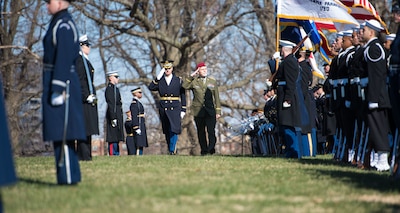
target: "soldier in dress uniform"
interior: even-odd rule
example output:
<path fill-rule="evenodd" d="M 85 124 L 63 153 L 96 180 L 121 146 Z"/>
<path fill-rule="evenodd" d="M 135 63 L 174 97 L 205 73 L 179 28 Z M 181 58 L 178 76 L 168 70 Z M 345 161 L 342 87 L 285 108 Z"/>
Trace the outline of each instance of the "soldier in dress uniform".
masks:
<path fill-rule="evenodd" d="M 197 129 L 197 133 L 199 142 L 201 149 L 201 155 L 211 154 L 211 155 L 215 153 L 215 147 L 216 141 L 215 128 L 217 119 L 221 117 L 221 105 L 220 103 L 218 85 L 216 79 L 211 77 L 207 76 L 208 73 L 206 65 L 203 61 L 197 64 L 196 71 L 186 78 L 182 85 L 185 89 L 192 90 L 193 94 L 193 99 L 191 108 L 191 112 L 194 117 Z M 206 128 L 208 135 L 208 144 L 206 138 Z"/>
<path fill-rule="evenodd" d="M 181 124 L 181 120 L 184 116 L 186 112 L 186 99 L 185 90 L 182 86 L 182 79 L 178 77 L 173 74 L 173 61 L 171 60 L 162 61 L 163 67 L 156 78 L 156 79 L 151 82 L 148 88 L 153 91 L 158 91 L 160 97 L 159 106 L 158 105 L 160 117 L 162 123 L 162 127 L 167 143 L 170 156 L 171 155 L 175 155 L 177 152 L 177 147 L 178 135 L 182 132 Z"/>
<path fill-rule="evenodd" d="M 349 67 L 352 62 L 355 49 L 352 42 L 353 38 L 353 30 L 343 31 L 342 46 L 342 51 L 338 55 L 336 75 L 337 87 L 336 93 L 337 95 L 336 104 L 337 120 L 342 128 L 343 138 L 342 144 L 339 146 L 340 148 L 338 155 L 338 160 L 342 160 L 344 162 L 348 162 L 348 152 L 351 156 L 353 152 L 352 147 L 353 149 L 353 139 L 355 123 L 355 118 L 354 113 L 350 109 L 351 105 L 350 96 Z"/>
<path fill-rule="evenodd" d="M 301 71 L 300 70 L 301 76 L 301 84 L 300 86 L 301 90 L 298 90 L 299 95 L 304 97 L 302 101 L 305 104 L 302 104 L 301 119 L 302 141 L 302 156 L 315 156 L 316 152 L 316 141 L 311 138 L 317 139 L 312 136 L 313 128 L 315 132 L 315 113 L 316 109 L 315 106 L 315 102 L 312 94 L 309 93 L 309 87 L 311 86 L 313 78 L 312 73 L 312 69 L 308 59 L 310 51 L 303 46 L 300 51 L 296 53 Z"/>
<path fill-rule="evenodd" d="M 107 104 L 106 120 L 107 120 L 106 142 L 108 142 L 108 149 L 109 155 L 119 155 L 119 142 L 124 140 L 123 123 L 123 117 L 121 96 L 118 88 L 117 87 L 119 76 L 117 71 L 108 71 L 107 74 L 109 82 L 107 87 L 105 91 L 105 97 Z"/>
<path fill-rule="evenodd" d="M 330 153 L 332 153 L 333 148 L 335 140 L 336 128 L 336 118 L 334 113 L 332 110 L 332 102 L 331 95 L 332 95 L 330 83 L 329 82 L 330 64 L 326 63 L 322 66 L 324 67 L 325 77 L 326 78 L 324 82 L 323 81 L 322 90 L 324 91 L 325 97 L 323 100 L 324 105 L 323 108 L 324 109 L 323 116 L 322 131 L 322 135 L 326 137 L 326 145 L 325 154 Z"/>
<path fill-rule="evenodd" d="M 388 109 L 391 107 L 386 83 L 387 77 L 387 63 L 384 49 L 377 37 L 379 32 L 383 30 L 383 28 L 379 22 L 375 20 L 370 20 L 366 22 L 363 33 L 363 38 L 366 42 L 365 47 L 363 65 L 367 73 L 368 81 L 365 97 L 366 97 L 366 119 L 369 130 L 368 142 L 377 153 L 377 162 L 375 166 L 378 171 L 386 171 L 390 169 L 388 162 L 388 153 L 390 150 L 388 138 L 389 127 L 388 124 Z"/>
<path fill-rule="evenodd" d="M 84 160 L 88 161 L 92 160 L 92 154 L 91 143 L 92 135 L 99 135 L 98 118 L 98 114 L 96 93 L 95 88 L 93 83 L 94 77 L 94 69 L 88 58 L 90 51 L 90 43 L 86 34 L 79 38 L 80 46 L 81 46 L 80 57 L 77 58 L 76 62 L 76 66 L 77 72 L 79 76 L 81 87 L 82 98 L 84 119 L 85 119 L 86 133 L 86 140 L 78 140 L 77 147 L 77 151 L 79 160 Z"/>
<path fill-rule="evenodd" d="M 132 117 L 131 112 L 130 110 L 126 112 L 127 118 L 124 125 L 125 126 L 126 138 L 125 143 L 126 141 L 127 151 L 128 155 L 136 155 L 136 148 L 133 137 L 134 135 L 133 127 L 132 122 Z"/>
<path fill-rule="evenodd" d="M 79 56 L 79 49 L 78 33 L 76 27 L 68 10 L 71 1 L 45 1 L 49 14 L 53 15 L 47 32 L 43 40 L 44 51 L 43 62 L 43 92 L 42 96 L 43 118 L 43 136 L 45 141 L 53 141 L 54 152 L 56 161 L 57 175 L 57 184 L 76 184 L 81 181 L 81 176 L 78 158 L 75 149 L 75 140 L 86 140 L 85 125 L 83 115 L 80 80 L 75 68 L 76 60 Z"/>
<path fill-rule="evenodd" d="M 296 44 L 286 40 L 280 40 L 279 44 L 281 48 L 281 54 L 283 62 L 279 66 L 276 76 L 278 80 L 277 85 L 277 97 L 278 121 L 279 127 L 283 133 L 285 145 L 285 154 L 287 158 L 301 158 L 302 153 L 301 146 L 301 131 L 300 104 L 300 99 L 305 97 L 299 97 L 297 90 L 301 90 L 299 83 L 300 79 L 301 81 L 299 64 L 292 51 Z"/>
<path fill-rule="evenodd" d="M 0 127 L 1 125 L 0 132 L 0 187 L 7 186 L 13 184 L 17 182 L 17 178 L 14 165 L 13 154 L 7 120 L 6 110 L 3 92 L 3 87 L 1 77 L 0 79 Z M 3 207 L 1 191 L 0 192 L 0 212 L 3 212 Z"/>
<path fill-rule="evenodd" d="M 134 96 L 130 106 L 130 109 L 132 117 L 132 121 L 133 139 L 136 149 L 136 155 L 143 155 L 143 148 L 148 146 L 147 136 L 145 122 L 145 115 L 144 108 L 140 100 L 142 97 L 142 91 L 140 87 L 131 90 L 132 95 Z"/>

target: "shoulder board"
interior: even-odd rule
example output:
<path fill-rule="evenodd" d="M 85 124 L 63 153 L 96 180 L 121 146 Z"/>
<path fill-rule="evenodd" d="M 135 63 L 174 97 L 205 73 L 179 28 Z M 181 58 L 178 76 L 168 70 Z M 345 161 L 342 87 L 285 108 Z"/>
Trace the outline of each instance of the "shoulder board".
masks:
<path fill-rule="evenodd" d="M 138 101 L 134 100 L 130 103 L 132 103 L 136 104 L 137 102 Z"/>

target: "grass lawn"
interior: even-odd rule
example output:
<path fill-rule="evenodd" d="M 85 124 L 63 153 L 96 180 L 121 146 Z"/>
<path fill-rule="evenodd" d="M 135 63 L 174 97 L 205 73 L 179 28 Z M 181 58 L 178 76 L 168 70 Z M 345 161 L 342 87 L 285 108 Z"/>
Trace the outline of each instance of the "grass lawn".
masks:
<path fill-rule="evenodd" d="M 55 166 L 53 157 L 27 157 L 15 159 L 17 172 L 20 180 L 16 185 L 2 189 L 5 213 L 18 212 L 124 212 L 213 212 L 219 213 L 242 212 L 384 212 L 400 212 L 400 180 L 394 182 L 388 179 L 388 173 L 361 170 L 334 162 L 329 155 L 303 159 L 261 158 L 242 156 L 186 156 L 146 155 L 144 156 L 96 157 L 90 162 L 81 162 L 82 182 L 75 186 L 57 186 L 55 178 Z"/>

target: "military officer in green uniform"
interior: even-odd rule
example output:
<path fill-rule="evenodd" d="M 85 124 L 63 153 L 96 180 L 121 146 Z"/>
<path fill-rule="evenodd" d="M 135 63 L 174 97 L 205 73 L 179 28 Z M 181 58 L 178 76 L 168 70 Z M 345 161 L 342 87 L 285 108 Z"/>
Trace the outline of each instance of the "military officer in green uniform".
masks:
<path fill-rule="evenodd" d="M 194 117 L 197 129 L 198 138 L 201 149 L 201 155 L 211 154 L 215 154 L 215 149 L 216 139 L 215 132 L 216 120 L 220 117 L 221 113 L 221 107 L 220 103 L 218 87 L 216 79 L 207 76 L 207 68 L 206 63 L 202 62 L 197 65 L 196 71 L 186 78 L 182 85 L 182 87 L 188 90 L 192 90 L 193 94 L 193 99 L 191 108 L 191 112 Z M 206 137 L 206 129 L 208 134 L 208 144 Z"/>

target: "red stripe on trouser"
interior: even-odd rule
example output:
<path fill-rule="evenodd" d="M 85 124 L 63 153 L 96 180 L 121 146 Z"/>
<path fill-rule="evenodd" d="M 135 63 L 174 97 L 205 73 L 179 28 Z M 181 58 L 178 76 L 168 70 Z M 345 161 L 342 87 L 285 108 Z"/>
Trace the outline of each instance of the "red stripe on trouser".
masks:
<path fill-rule="evenodd" d="M 109 155 L 113 155 L 113 143 L 109 143 Z"/>

